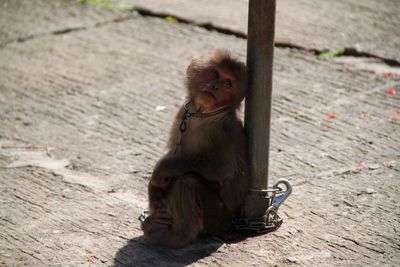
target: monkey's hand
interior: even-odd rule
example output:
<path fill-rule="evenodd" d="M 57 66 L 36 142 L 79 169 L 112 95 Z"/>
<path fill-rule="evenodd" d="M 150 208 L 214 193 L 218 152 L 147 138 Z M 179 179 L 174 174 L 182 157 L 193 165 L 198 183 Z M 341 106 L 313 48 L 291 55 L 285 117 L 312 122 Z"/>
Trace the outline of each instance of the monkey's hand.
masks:
<path fill-rule="evenodd" d="M 166 189 L 170 184 L 176 172 L 172 163 L 172 159 L 170 158 L 165 157 L 158 162 L 155 167 L 151 178 L 150 181 L 150 185 L 162 189 Z"/>
<path fill-rule="evenodd" d="M 142 223 L 141 227 L 145 235 L 148 235 L 161 230 L 165 230 L 169 228 L 172 224 L 172 220 L 169 214 L 165 208 L 158 208 L 153 214 L 146 218 L 144 222 Z"/>

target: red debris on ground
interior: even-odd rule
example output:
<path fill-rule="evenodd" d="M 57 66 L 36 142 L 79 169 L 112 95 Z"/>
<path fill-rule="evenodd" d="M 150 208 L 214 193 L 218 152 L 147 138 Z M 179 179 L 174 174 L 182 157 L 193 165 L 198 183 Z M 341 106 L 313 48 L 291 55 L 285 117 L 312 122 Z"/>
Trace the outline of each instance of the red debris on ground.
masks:
<path fill-rule="evenodd" d="M 395 95 L 396 94 L 396 90 L 392 88 L 389 89 L 385 92 L 390 95 Z"/>
<path fill-rule="evenodd" d="M 393 73 L 389 71 L 385 71 L 383 75 L 384 75 L 384 77 L 388 78 L 393 76 Z"/>
<path fill-rule="evenodd" d="M 336 117 L 336 115 L 331 113 L 329 114 L 328 115 L 328 119 L 335 119 Z"/>
<path fill-rule="evenodd" d="M 364 162 L 361 162 L 357 164 L 357 169 L 363 169 L 364 167 Z"/>

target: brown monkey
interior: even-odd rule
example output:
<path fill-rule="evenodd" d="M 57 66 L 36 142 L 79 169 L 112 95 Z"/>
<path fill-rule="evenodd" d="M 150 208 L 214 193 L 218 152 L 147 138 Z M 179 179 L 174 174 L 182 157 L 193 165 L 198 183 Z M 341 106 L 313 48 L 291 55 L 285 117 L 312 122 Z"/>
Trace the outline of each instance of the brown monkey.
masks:
<path fill-rule="evenodd" d="M 150 216 L 142 223 L 142 228 L 146 237 L 153 243 L 173 247 L 179 247 L 184 246 L 196 239 L 199 234 L 214 234 L 222 237 L 231 231 L 231 221 L 233 217 L 242 214 L 247 188 L 247 166 L 245 137 L 242 124 L 237 115 L 237 110 L 246 93 L 246 72 L 244 64 L 232 58 L 226 50 L 218 50 L 209 56 L 192 60 L 187 70 L 186 86 L 188 91 L 187 102 L 178 112 L 171 131 L 168 147 L 169 151 L 156 165 L 149 183 L 149 196 Z"/>

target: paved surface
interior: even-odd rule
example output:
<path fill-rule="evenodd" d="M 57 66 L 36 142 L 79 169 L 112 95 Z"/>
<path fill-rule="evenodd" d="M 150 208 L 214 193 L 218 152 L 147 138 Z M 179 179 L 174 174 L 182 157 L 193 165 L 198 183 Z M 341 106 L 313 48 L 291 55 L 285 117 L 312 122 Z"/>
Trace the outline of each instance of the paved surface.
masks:
<path fill-rule="evenodd" d="M 312 54 L 290 49 L 276 48 L 275 54 L 270 183 L 282 178 L 288 178 L 294 185 L 294 193 L 280 210 L 284 223 L 279 231 L 228 245 L 218 240 L 204 238 L 185 249 L 169 250 L 151 247 L 144 241 L 136 218 L 146 206 L 146 185 L 154 164 L 163 152 L 172 117 L 184 99 L 183 76 L 191 56 L 205 53 L 217 47 L 226 47 L 245 60 L 246 40 L 185 24 L 170 23 L 162 19 L 101 10 L 67 1 L 16 1 L 2 1 L 0 16 L 0 266 L 183 266 L 191 264 L 195 266 L 400 266 L 400 240 L 398 232 L 400 213 L 399 195 L 400 159 L 399 145 L 400 101 L 400 76 L 396 74 L 399 68 L 386 66 L 380 62 L 378 67 L 366 60 L 363 68 L 343 62 L 352 58 L 321 60 Z"/>
<path fill-rule="evenodd" d="M 322 0 L 277 0 L 276 32 L 276 43 L 282 44 L 296 45 L 308 49 L 324 50 L 329 49 L 352 48 L 359 52 L 367 53 L 381 57 L 395 60 L 400 63 L 400 0 L 383 0 L 379 1 L 371 0 L 340 0 L 336 1 Z M 243 33 L 247 33 L 248 0 L 222 0 L 218 1 L 208 0 L 197 1 L 177 0 L 166 1 L 162 0 L 119 0 L 117 1 L 139 7 L 147 8 L 153 11 L 168 13 L 200 23 L 208 23 Z"/>

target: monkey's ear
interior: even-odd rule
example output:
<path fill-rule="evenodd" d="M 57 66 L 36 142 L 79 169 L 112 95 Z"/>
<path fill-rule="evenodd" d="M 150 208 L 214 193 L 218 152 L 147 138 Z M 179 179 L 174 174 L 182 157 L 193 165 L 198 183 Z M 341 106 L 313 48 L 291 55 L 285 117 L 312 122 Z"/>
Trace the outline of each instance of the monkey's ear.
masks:
<path fill-rule="evenodd" d="M 198 58 L 194 57 L 191 59 L 190 65 L 189 63 L 187 70 L 187 72 L 188 74 L 191 69 L 192 68 L 198 64 L 199 60 Z"/>

